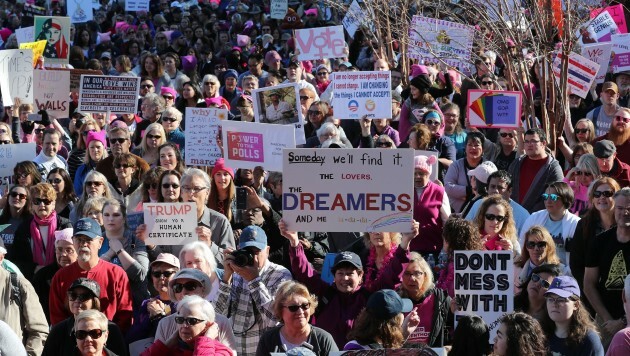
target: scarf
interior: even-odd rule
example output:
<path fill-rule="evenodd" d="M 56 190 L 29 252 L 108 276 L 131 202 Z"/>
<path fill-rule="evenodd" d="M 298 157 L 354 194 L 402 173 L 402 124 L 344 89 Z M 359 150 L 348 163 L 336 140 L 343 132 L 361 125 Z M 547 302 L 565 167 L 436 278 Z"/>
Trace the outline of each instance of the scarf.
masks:
<path fill-rule="evenodd" d="M 45 266 L 55 261 L 55 250 L 54 246 L 55 240 L 55 232 L 57 229 L 57 216 L 56 211 L 53 210 L 51 214 L 47 217 L 42 219 L 35 214 L 33 214 L 33 219 L 30 225 L 30 232 L 33 243 L 33 260 L 40 266 Z M 47 249 L 45 249 L 41 234 L 38 226 L 48 226 Z"/>
<path fill-rule="evenodd" d="M 376 249 L 373 247 L 370 248 L 369 257 L 368 255 L 367 271 L 364 282 L 365 286 L 369 291 L 373 284 L 380 280 L 383 273 L 388 267 L 393 256 L 396 250 L 396 244 L 392 243 L 388 252 L 384 257 L 382 261 L 382 266 L 379 270 L 376 264 Z"/>

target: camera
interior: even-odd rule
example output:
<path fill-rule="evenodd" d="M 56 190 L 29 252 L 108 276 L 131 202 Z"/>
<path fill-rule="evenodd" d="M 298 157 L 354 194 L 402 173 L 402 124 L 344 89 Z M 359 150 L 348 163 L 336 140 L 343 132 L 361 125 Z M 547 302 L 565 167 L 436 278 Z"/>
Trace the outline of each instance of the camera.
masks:
<path fill-rule="evenodd" d="M 244 249 L 240 249 L 235 251 L 231 254 L 234 258 L 234 262 L 237 266 L 241 267 L 252 266 L 254 262 L 254 256 L 248 250 Z"/>

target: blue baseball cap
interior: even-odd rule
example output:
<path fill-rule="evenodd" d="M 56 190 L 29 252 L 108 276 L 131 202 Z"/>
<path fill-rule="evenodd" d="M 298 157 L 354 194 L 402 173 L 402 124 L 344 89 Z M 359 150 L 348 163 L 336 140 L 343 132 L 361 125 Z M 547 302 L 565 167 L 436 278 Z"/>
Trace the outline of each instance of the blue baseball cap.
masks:
<path fill-rule="evenodd" d="M 345 263 L 350 264 L 358 269 L 362 270 L 363 268 L 362 263 L 360 257 L 356 253 L 347 251 L 339 252 L 335 257 L 332 268 L 331 267 L 332 271 L 336 271 L 340 265 Z"/>
<path fill-rule="evenodd" d="M 579 298 L 581 294 L 579 286 L 576 279 L 570 276 L 559 276 L 554 278 L 549 288 L 545 294 L 546 297 L 549 294 L 555 294 L 559 296 L 564 298 L 568 298 L 572 296 L 575 296 Z"/>
<path fill-rule="evenodd" d="M 370 311 L 371 314 L 380 319 L 389 319 L 401 313 L 411 312 L 413 305 L 410 299 L 400 297 L 394 290 L 388 289 L 384 289 L 376 292 L 370 296 L 365 307 Z"/>
<path fill-rule="evenodd" d="M 100 224 L 95 220 L 91 218 L 82 218 L 77 221 L 74 225 L 74 236 L 83 235 L 89 237 L 93 239 L 98 238 L 102 236 L 102 232 Z"/>
<path fill-rule="evenodd" d="M 255 247 L 261 250 L 265 249 L 267 246 L 267 237 L 265 231 L 261 228 L 254 225 L 250 225 L 242 230 L 241 234 L 239 238 L 239 249 L 250 247 Z"/>

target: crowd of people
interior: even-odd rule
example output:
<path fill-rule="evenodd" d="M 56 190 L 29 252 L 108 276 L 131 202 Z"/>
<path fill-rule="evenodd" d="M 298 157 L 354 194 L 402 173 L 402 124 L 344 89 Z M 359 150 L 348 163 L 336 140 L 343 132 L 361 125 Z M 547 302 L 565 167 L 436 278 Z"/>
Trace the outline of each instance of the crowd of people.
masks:
<path fill-rule="evenodd" d="M 373 40 L 360 30 L 347 42 L 346 57 L 301 62 L 295 55 L 294 29 L 339 25 L 345 13 L 314 0 L 290 1 L 285 19 L 271 19 L 268 1 L 150 1 L 150 10 L 126 13 L 120 3 L 101 0 L 92 22 L 72 24 L 68 50 L 69 68 L 101 71 L 103 75 L 140 77 L 140 92 L 136 113 L 110 115 L 77 111 L 78 94 L 70 91 L 67 115 L 56 117 L 15 97 L 11 106 L 1 105 L 0 144 L 36 143 L 37 157 L 17 163 L 0 200 L 0 353 L 20 355 L 270 355 L 325 355 L 341 350 L 446 348 L 449 355 L 630 355 L 630 108 L 630 71 L 613 72 L 584 98 L 571 94 L 562 133 L 554 143 L 536 119 L 523 117 L 521 128 L 474 128 L 466 118 L 467 94 L 470 89 L 516 90 L 503 57 L 523 55 L 532 86 L 525 95 L 537 96 L 542 87 L 533 53 L 507 40 L 507 53 L 496 53 L 475 42 L 475 57 L 469 77 L 430 61 L 412 63 L 408 85 L 403 84 L 400 55 L 393 63 L 376 55 Z M 227 108 L 230 120 L 254 122 L 253 90 L 285 83 L 297 83 L 307 148 L 415 149 L 437 153 L 414 156 L 413 221 L 407 232 L 291 232 L 282 218 L 283 175 L 261 167 L 234 170 L 221 158 L 211 167 L 185 166 L 186 108 L 196 107 Z M 493 325 L 477 315 L 454 316 L 462 306 L 455 292 L 454 252 L 475 250 L 510 251 L 514 262 L 514 309 Z M 391 73 L 392 118 L 342 120 L 334 115 L 331 72 L 374 70 Z M 183 245 L 151 245 L 145 224 L 131 225 L 128 216 L 143 211 L 144 203 L 195 203 L 197 241 Z M 0 2 L 2 49 L 18 48 L 15 31 L 33 21 L 21 2 Z M 286 111 L 275 90 L 266 117 Z M 48 15 L 66 16 L 66 2 L 52 0 Z M 237 207 L 236 188 L 246 189 L 245 205 Z M 28 120 L 32 113 L 41 114 L 41 121 Z M 60 25 L 52 20 L 42 32 Z M 389 182 L 376 182 L 385 191 Z"/>

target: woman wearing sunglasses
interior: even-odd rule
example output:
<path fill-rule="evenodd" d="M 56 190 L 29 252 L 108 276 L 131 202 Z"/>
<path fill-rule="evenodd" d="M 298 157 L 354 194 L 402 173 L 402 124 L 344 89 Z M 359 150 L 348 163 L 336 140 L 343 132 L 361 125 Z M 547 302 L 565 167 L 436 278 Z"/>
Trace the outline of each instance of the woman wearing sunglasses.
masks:
<path fill-rule="evenodd" d="M 520 311 L 525 313 L 540 321 L 545 318 L 546 312 L 544 295 L 549 288 L 554 278 L 562 274 L 561 266 L 554 264 L 543 264 L 534 268 L 529 278 L 523 283 L 523 287 L 520 293 L 514 295 L 514 311 Z"/>
<path fill-rule="evenodd" d="M 567 183 L 563 182 L 554 182 L 546 185 L 545 191 L 541 197 L 544 202 L 545 209 L 535 212 L 527 218 L 521 229 L 521 234 L 519 241 L 522 247 L 525 239 L 525 233 L 531 227 L 535 225 L 540 225 L 546 228 L 552 237 L 556 247 L 557 254 L 562 264 L 567 265 L 567 248 L 566 243 L 573 238 L 579 218 L 568 210 L 573 205 L 574 199 L 573 191 Z"/>
<path fill-rule="evenodd" d="M 581 156 L 575 167 L 568 171 L 563 180 L 565 182 L 570 186 L 573 191 L 575 199 L 573 204 L 569 210 L 572 213 L 578 216 L 590 206 L 590 201 L 588 195 L 588 191 L 589 187 L 593 181 L 602 177 L 601 171 L 600 171 L 597 159 L 593 154 L 586 154 Z"/>
<path fill-rule="evenodd" d="M 100 311 L 100 287 L 97 281 L 86 278 L 80 278 L 73 282 L 67 292 L 68 308 L 73 316 L 53 326 L 45 344 L 42 356 L 65 355 L 74 355 L 77 346 L 81 355 L 85 355 L 90 348 L 94 349 L 97 343 L 101 349 L 106 348 L 107 355 L 128 355 L 128 348 L 121 331 L 115 323 L 109 321 Z M 104 322 L 97 327 L 85 326 L 87 320 L 93 318 L 84 318 L 90 315 L 102 315 Z M 103 353 L 93 353 L 99 356 Z"/>
<path fill-rule="evenodd" d="M 593 142 L 596 137 L 595 134 L 595 130 L 593 122 L 588 119 L 584 118 L 577 121 L 575 125 L 575 130 L 570 120 L 565 120 L 564 133 L 567 138 L 565 142 L 564 136 L 559 136 L 557 140 L 558 147 L 567 161 L 572 162 L 571 159 L 576 149 L 576 145 Z"/>
<path fill-rule="evenodd" d="M 172 106 L 171 108 L 168 108 L 163 112 L 160 120 L 166 134 L 166 138 L 168 142 L 175 143 L 179 148 L 183 156 L 185 147 L 185 137 L 181 127 L 180 126 L 182 122 L 183 116 L 182 112 Z"/>
<path fill-rule="evenodd" d="M 140 172 L 138 168 L 138 162 L 135 155 L 128 153 L 124 153 L 119 156 L 115 157 L 113 162 L 117 180 L 113 184 L 113 189 L 112 193 L 116 199 L 123 201 L 125 205 L 135 207 L 141 199 L 141 191 L 137 189 L 140 185 L 139 178 Z"/>
<path fill-rule="evenodd" d="M 158 183 L 158 202 L 165 202 L 169 203 L 180 202 L 182 201 L 181 192 L 181 174 L 176 170 L 167 170 L 162 173 L 159 178 Z"/>
<path fill-rule="evenodd" d="M 257 356 L 264 356 L 273 353 L 284 353 L 288 351 L 308 344 L 312 347 L 311 351 L 317 355 L 327 355 L 331 352 L 339 351 L 330 333 L 309 323 L 310 318 L 314 313 L 318 303 L 317 297 L 311 294 L 304 284 L 293 281 L 285 281 L 278 287 L 273 303 L 273 309 L 276 319 L 281 321 L 280 325 L 268 330 L 261 336 L 256 353 Z"/>
<path fill-rule="evenodd" d="M 140 157 L 146 161 L 152 168 L 159 164 L 159 156 L 158 147 L 166 142 L 166 134 L 162 125 L 156 122 L 151 124 L 146 128 L 144 136 L 142 138 L 140 145 L 134 148 L 131 153 Z"/>
<path fill-rule="evenodd" d="M 510 250 L 514 252 L 515 257 L 521 254 L 521 249 L 517 239 L 517 232 L 514 221 L 512 209 L 509 203 L 503 199 L 501 195 L 493 195 L 486 198 L 478 211 L 474 222 L 479 229 L 483 245 L 486 250 Z"/>
<path fill-rule="evenodd" d="M 87 174 L 83 183 L 83 192 L 70 214 L 70 220 L 73 224 L 81 218 L 83 213 L 85 204 L 89 198 L 100 197 L 112 198 L 110 186 L 105 176 L 96 170 L 92 170 Z"/>
<path fill-rule="evenodd" d="M 443 182 L 445 182 L 445 176 L 449 167 L 456 161 L 456 149 L 455 145 L 451 139 L 443 135 L 444 125 L 443 114 L 437 110 L 429 110 L 423 117 L 423 122 L 428 128 L 431 134 L 431 140 L 427 149 L 433 151 L 437 151 L 439 164 L 438 179 Z M 469 140 L 467 135 L 466 144 L 468 145 Z M 476 160 L 479 157 L 475 156 L 472 160 Z M 467 155 L 471 155 L 467 149 Z"/>
<path fill-rule="evenodd" d="M 97 164 L 103 159 L 108 157 L 106 136 L 106 132 L 104 131 L 91 131 L 87 133 L 86 144 L 87 148 L 83 160 L 83 164 L 78 167 L 74 176 L 74 188 L 77 195 L 80 196 L 83 194 L 83 184 L 88 173 L 96 169 Z"/>
<path fill-rule="evenodd" d="M 0 214 L 0 225 L 6 225 L 6 227 L 2 230 L 1 235 L 4 246 L 10 252 L 14 243 L 15 232 L 16 232 L 19 225 L 31 218 L 29 207 L 30 207 L 30 201 L 29 192 L 26 187 L 19 185 L 13 185 L 10 189 L 7 195 L 6 195 L 8 206 L 4 208 Z"/>
<path fill-rule="evenodd" d="M 69 218 L 70 213 L 78 199 L 77 195 L 75 193 L 72 181 L 67 171 L 62 168 L 55 168 L 49 172 L 47 178 L 48 183 L 52 185 L 57 195 L 57 199 L 55 203 L 55 210 L 57 214 L 65 218 Z"/>
<path fill-rule="evenodd" d="M 73 116 L 79 117 L 79 119 L 72 119 L 81 125 L 76 133 L 76 144 L 70 153 L 67 161 L 68 165 L 68 171 L 71 177 L 74 177 L 78 168 L 83 162 L 88 147 L 87 144 L 87 137 L 90 132 L 97 132 L 101 131 L 100 127 L 90 114 L 86 113 L 76 112 Z"/>

